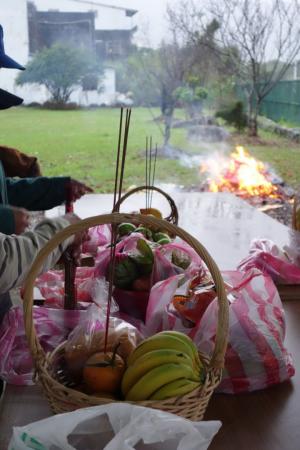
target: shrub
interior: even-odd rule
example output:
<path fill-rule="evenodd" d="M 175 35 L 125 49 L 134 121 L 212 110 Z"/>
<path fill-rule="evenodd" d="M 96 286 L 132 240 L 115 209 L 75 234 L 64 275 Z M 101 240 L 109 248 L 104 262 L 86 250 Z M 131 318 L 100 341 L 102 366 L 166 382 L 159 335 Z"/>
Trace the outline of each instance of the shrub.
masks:
<path fill-rule="evenodd" d="M 218 118 L 222 118 L 227 124 L 232 125 L 239 131 L 242 131 L 247 125 L 247 116 L 244 112 L 243 102 L 238 101 L 233 106 L 226 109 L 220 110 L 216 112 L 215 116 Z"/>

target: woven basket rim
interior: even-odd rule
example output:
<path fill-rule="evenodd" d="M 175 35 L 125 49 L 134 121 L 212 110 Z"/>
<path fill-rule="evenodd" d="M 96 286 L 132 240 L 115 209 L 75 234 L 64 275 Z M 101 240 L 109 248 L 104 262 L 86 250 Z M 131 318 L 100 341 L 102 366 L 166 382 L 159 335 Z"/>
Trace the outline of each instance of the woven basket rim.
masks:
<path fill-rule="evenodd" d="M 166 198 L 169 203 L 171 209 L 171 213 L 164 220 L 174 223 L 176 225 L 178 225 L 178 217 L 179 219 L 178 210 L 176 204 L 172 197 L 166 192 L 160 188 L 153 186 L 142 185 L 134 188 L 125 193 L 119 200 L 116 204 L 113 210 L 113 212 L 119 212 L 120 207 L 123 202 L 132 195 L 141 191 L 148 190 L 155 191 L 159 193 Z"/>

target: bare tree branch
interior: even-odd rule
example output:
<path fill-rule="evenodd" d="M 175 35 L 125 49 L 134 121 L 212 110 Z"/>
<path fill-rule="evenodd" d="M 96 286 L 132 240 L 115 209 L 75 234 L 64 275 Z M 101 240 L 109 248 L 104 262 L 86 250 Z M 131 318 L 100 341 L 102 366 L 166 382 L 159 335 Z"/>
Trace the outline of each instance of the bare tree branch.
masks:
<path fill-rule="evenodd" d="M 190 42 L 195 46 L 199 44 L 209 22 L 214 19 L 218 22 L 220 27 L 213 42 L 202 40 L 201 44 L 210 46 L 213 51 L 218 53 L 221 60 L 231 59 L 238 83 L 243 86 L 248 99 L 248 112 L 253 135 L 257 133 L 257 116 L 262 101 L 282 78 L 300 52 L 300 9 L 298 0 L 271 0 L 267 1 L 259 0 L 211 0 L 206 7 L 201 3 L 201 8 L 194 2 L 183 1 L 176 10 L 168 9 L 169 19 L 184 43 Z M 237 53 L 235 58 L 233 54 L 233 48 Z"/>

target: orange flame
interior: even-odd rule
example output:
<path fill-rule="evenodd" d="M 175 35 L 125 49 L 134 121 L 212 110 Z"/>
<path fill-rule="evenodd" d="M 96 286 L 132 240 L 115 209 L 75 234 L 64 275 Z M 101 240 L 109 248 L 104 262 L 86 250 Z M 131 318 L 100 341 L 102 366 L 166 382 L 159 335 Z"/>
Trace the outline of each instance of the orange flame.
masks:
<path fill-rule="evenodd" d="M 237 146 L 234 152 L 232 152 L 229 159 L 219 159 L 210 160 L 203 164 L 200 168 L 201 173 L 205 172 L 209 172 L 214 175 L 213 179 L 209 180 L 209 190 L 213 192 L 225 191 L 229 192 L 233 192 L 241 196 L 260 196 L 277 197 L 277 187 L 270 182 L 267 177 L 267 168 L 262 162 L 257 160 L 253 157 L 241 146 Z"/>

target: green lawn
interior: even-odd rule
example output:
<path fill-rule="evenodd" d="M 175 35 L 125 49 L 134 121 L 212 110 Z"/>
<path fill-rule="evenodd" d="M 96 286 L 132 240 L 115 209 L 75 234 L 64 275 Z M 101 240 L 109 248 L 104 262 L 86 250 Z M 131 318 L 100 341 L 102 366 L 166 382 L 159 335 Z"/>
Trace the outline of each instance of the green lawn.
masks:
<path fill-rule="evenodd" d="M 29 154 L 36 155 L 41 163 L 43 173 L 48 176 L 59 175 L 70 175 L 88 183 L 99 192 L 109 192 L 113 191 L 114 169 L 119 121 L 119 109 L 78 110 L 74 111 L 51 111 L 28 108 L 16 108 L 1 113 L 0 130 L 1 144 L 15 147 Z M 128 154 L 124 183 L 125 187 L 143 184 L 145 179 L 145 162 L 144 158 L 145 138 L 151 135 L 154 143 L 162 144 L 162 135 L 158 126 L 153 120 L 153 116 L 158 116 L 160 111 L 152 109 L 133 108 L 129 139 Z M 245 144 L 249 151 L 259 158 L 270 163 L 287 182 L 295 186 L 300 178 L 300 169 L 299 146 L 277 137 L 263 133 L 263 142 L 248 142 L 244 136 L 234 136 L 233 141 Z M 156 181 L 183 184 L 187 186 L 199 183 L 200 179 L 197 168 L 190 169 L 182 166 L 177 162 L 159 158 L 157 164 Z M 186 141 L 186 132 L 181 129 L 175 129 L 172 134 L 171 143 L 193 153 L 206 153 L 208 149 L 189 145 Z"/>

